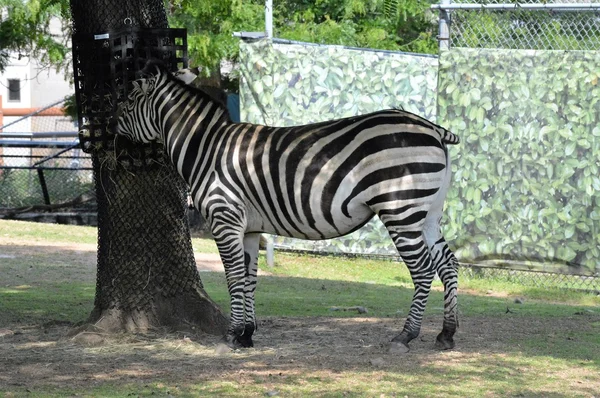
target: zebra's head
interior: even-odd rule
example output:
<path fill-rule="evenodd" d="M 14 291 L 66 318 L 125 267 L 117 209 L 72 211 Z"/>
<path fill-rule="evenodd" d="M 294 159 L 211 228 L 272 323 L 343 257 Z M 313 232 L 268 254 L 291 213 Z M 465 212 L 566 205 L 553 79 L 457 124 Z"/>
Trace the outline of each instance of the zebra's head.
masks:
<path fill-rule="evenodd" d="M 162 140 L 160 117 L 157 112 L 162 98 L 169 90 L 169 81 L 175 78 L 188 84 L 197 77 L 190 69 L 181 70 L 173 74 L 167 70 L 165 66 L 156 62 L 149 62 L 140 73 L 142 77 L 132 83 L 132 87 L 126 101 L 118 108 L 117 133 L 137 142 L 145 143 Z"/>

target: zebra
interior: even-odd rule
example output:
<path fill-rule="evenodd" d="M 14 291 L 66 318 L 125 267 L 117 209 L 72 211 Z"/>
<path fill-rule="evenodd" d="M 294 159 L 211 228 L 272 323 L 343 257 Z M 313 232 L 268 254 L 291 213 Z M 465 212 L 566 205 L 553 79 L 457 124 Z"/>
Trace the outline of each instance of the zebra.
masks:
<path fill-rule="evenodd" d="M 454 347 L 453 336 L 458 326 L 457 305 L 457 260 L 444 239 L 440 226 L 444 201 L 451 182 L 450 161 L 447 145 L 460 143 L 457 135 L 417 115 L 398 109 L 384 110 L 364 115 L 293 127 L 278 127 L 232 122 L 226 109 L 209 95 L 177 78 L 158 63 L 149 62 L 118 112 L 117 133 L 137 142 L 161 141 L 176 170 L 188 182 L 193 204 L 207 221 L 223 261 L 230 300 L 230 323 L 223 341 L 232 349 L 252 347 L 256 325 L 254 296 L 257 283 L 257 260 L 261 233 L 313 240 L 339 237 L 357 230 L 377 215 L 385 226 L 413 280 L 414 294 L 404 328 L 390 343 L 390 349 L 407 353 L 409 342 L 419 335 L 424 311 L 436 271 L 445 287 L 443 328 L 436 338 L 436 347 L 447 350 Z"/>

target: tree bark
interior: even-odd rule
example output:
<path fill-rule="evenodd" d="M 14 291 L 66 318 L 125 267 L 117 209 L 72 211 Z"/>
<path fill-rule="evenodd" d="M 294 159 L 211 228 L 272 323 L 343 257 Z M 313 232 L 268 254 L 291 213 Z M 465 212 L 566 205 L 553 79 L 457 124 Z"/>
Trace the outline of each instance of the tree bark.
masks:
<path fill-rule="evenodd" d="M 187 190 L 184 182 L 165 156 L 157 156 L 151 167 L 127 167 L 117 160 L 116 155 L 121 149 L 115 143 L 111 150 L 97 149 L 92 152 L 98 205 L 98 264 L 95 303 L 88 322 L 104 331 L 115 332 L 142 332 L 155 327 L 169 327 L 176 328 L 193 325 L 205 332 L 218 335 L 224 334 L 228 323 L 227 318 L 205 292 L 196 267 L 186 213 L 187 201 Z M 144 27 L 167 28 L 162 0 L 133 1 L 103 0 L 70 0 L 75 31 L 79 33 L 101 34 L 126 24 Z M 78 104 L 78 111 L 85 113 L 85 105 Z M 88 71 L 87 76 L 93 80 L 94 71 Z M 104 133 L 111 134 L 106 126 Z M 84 84 L 95 84 L 88 80 Z"/>

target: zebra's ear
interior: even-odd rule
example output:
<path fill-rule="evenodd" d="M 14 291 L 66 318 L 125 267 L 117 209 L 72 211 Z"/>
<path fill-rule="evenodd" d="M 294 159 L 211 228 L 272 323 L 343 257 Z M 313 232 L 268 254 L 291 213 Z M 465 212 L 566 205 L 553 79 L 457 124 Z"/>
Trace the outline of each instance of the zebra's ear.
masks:
<path fill-rule="evenodd" d="M 187 85 L 191 84 L 198 76 L 198 72 L 197 68 L 184 68 L 186 69 L 181 69 L 173 73 L 173 76 Z"/>
<path fill-rule="evenodd" d="M 129 89 L 130 96 L 133 92 L 137 91 L 141 91 L 141 85 L 139 81 L 135 81 L 135 80 L 131 82 L 130 91 Z"/>
<path fill-rule="evenodd" d="M 141 79 L 140 82 L 140 90 L 143 94 L 147 95 L 149 91 L 153 89 L 153 83 L 152 79 Z"/>
<path fill-rule="evenodd" d="M 139 76 L 143 78 L 144 77 L 150 77 L 158 75 L 165 73 L 167 69 L 163 62 L 156 60 L 150 60 L 145 64 L 144 68 L 139 71 Z"/>

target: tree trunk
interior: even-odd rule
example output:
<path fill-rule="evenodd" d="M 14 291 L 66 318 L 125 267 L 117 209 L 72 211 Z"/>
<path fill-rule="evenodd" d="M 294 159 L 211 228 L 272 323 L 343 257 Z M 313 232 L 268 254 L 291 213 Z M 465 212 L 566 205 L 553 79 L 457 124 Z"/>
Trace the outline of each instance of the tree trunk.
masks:
<path fill-rule="evenodd" d="M 99 227 L 97 284 L 94 308 L 87 321 L 106 331 L 143 331 L 156 327 L 176 327 L 193 325 L 205 332 L 213 334 L 225 334 L 228 320 L 204 290 L 195 263 L 186 213 L 187 193 L 185 183 L 164 155 L 156 152 L 151 167 L 127 167 L 116 159 L 117 143 L 113 149 L 92 149 L 98 206 L 98 223 Z M 134 1 L 130 0 L 70 0 L 74 27 L 77 33 L 101 34 L 128 24 L 141 27 L 167 28 L 166 15 L 161 0 Z M 78 103 L 79 112 L 85 114 L 86 106 Z M 103 134 L 110 134 L 106 117 Z M 87 78 L 93 80 L 95 71 L 87 71 Z M 95 85 L 93 81 L 86 80 L 85 84 Z"/>

